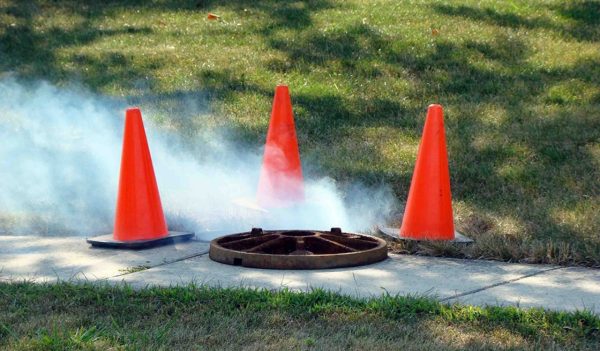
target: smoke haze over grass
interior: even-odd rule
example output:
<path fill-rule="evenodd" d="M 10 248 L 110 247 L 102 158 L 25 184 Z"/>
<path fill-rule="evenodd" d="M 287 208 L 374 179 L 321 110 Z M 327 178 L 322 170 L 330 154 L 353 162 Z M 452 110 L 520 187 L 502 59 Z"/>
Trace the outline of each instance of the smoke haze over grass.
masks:
<path fill-rule="evenodd" d="M 10 234 L 77 235 L 92 236 L 96 234 L 111 232 L 119 171 L 124 109 L 128 106 L 125 102 L 93 94 L 78 86 L 59 88 L 45 82 L 22 84 L 12 79 L 3 79 L 0 84 L 0 233 Z M 141 106 L 164 210 L 170 229 L 193 230 L 204 240 L 224 232 L 245 231 L 258 226 L 266 228 L 325 229 L 336 226 L 349 230 L 364 230 L 383 220 L 393 210 L 395 201 L 392 191 L 386 187 L 375 189 L 353 184 L 341 192 L 333 178 L 309 179 L 305 181 L 306 201 L 295 206 L 266 211 L 239 204 L 252 204 L 255 198 L 261 161 L 261 149 L 251 150 L 233 142 L 226 130 L 202 128 L 197 136 L 185 139 L 154 123 L 153 104 Z M 182 100 L 192 118 L 203 118 L 199 112 L 207 107 Z"/>

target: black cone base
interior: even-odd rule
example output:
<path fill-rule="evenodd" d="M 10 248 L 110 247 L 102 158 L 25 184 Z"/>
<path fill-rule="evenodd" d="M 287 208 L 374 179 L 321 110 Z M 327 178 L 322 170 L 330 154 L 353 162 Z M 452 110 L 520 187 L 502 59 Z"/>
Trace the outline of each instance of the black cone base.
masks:
<path fill-rule="evenodd" d="M 410 238 L 403 237 L 399 235 L 400 231 L 400 228 L 392 228 L 379 226 L 378 228 L 380 232 L 395 239 L 411 241 L 431 241 L 429 240 L 422 240 Z M 474 242 L 473 240 L 455 231 L 455 238 L 451 240 L 430 240 L 433 241 L 443 241 L 456 243 L 469 244 Z"/>
<path fill-rule="evenodd" d="M 154 239 L 125 241 L 116 240 L 113 238 L 113 234 L 102 235 L 87 239 L 85 240 L 94 247 L 124 249 L 145 249 L 185 241 L 192 239 L 196 235 L 192 232 L 179 232 L 169 231 L 168 235 L 164 237 Z"/>

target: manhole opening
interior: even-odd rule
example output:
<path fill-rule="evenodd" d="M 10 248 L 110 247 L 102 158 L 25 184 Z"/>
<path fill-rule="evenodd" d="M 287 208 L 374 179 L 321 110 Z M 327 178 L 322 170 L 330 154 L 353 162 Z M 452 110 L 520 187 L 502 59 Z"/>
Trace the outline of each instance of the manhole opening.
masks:
<path fill-rule="evenodd" d="M 340 228 L 333 228 L 329 231 L 291 230 L 265 231 L 260 228 L 254 228 L 249 232 L 229 235 L 213 240 L 210 247 L 209 255 L 214 261 L 239 266 L 263 268 L 300 269 L 312 269 L 362 265 L 379 261 L 387 257 L 387 245 L 382 239 L 360 234 L 342 232 Z"/>

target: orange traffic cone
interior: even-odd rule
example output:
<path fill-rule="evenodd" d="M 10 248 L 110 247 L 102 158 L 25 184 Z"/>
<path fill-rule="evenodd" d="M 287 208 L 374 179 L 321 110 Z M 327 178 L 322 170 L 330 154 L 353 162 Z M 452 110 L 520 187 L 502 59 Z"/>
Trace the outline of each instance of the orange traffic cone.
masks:
<path fill-rule="evenodd" d="M 278 207 L 290 205 L 304 200 L 304 193 L 303 178 L 291 102 L 288 87 L 280 84 L 276 89 L 263 159 L 258 188 L 257 198 L 259 205 L 267 207 Z"/>
<path fill-rule="evenodd" d="M 140 110 L 136 108 L 131 108 L 126 111 L 125 125 L 116 211 L 113 234 L 93 238 L 86 240 L 94 246 L 129 248 L 141 248 L 171 243 L 176 239 L 181 240 L 191 239 L 194 233 L 168 232 L 157 185 Z"/>
<path fill-rule="evenodd" d="M 438 240 L 468 242 L 473 241 L 455 232 L 453 218 L 448 159 L 443 118 L 443 109 L 441 105 L 434 104 L 429 106 L 421 142 L 419 148 L 406 206 L 400 230 L 396 229 L 381 228 L 388 235 L 390 231 L 402 239 L 421 240 Z"/>

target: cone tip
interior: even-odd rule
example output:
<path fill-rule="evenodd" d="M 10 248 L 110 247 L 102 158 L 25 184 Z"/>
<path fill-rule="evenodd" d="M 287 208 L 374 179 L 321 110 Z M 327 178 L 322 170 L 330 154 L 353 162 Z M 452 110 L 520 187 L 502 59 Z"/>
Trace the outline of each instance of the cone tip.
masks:
<path fill-rule="evenodd" d="M 442 105 L 438 104 L 431 104 L 428 106 L 428 110 L 443 110 L 443 109 Z"/>
<path fill-rule="evenodd" d="M 278 84 L 276 87 L 276 92 L 283 91 L 288 91 L 288 86 L 283 84 Z"/>
<path fill-rule="evenodd" d="M 126 109 L 126 113 L 125 116 L 127 120 L 132 119 L 142 119 L 142 115 L 140 109 L 137 107 L 131 107 Z"/>

